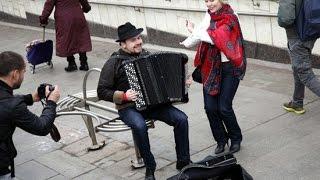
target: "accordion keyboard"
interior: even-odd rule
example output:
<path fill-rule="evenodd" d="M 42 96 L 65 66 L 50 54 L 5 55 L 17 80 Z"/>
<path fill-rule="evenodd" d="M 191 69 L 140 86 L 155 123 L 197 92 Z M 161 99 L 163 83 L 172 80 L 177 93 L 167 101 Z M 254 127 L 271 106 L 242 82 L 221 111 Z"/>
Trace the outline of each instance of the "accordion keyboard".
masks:
<path fill-rule="evenodd" d="M 135 103 L 137 108 L 140 109 L 146 105 L 146 102 L 144 100 L 143 94 L 140 86 L 138 80 L 136 72 L 134 68 L 134 64 L 132 63 L 127 63 L 124 67 L 127 75 L 130 86 L 130 88 L 134 91 L 138 93 L 137 99 Z"/>

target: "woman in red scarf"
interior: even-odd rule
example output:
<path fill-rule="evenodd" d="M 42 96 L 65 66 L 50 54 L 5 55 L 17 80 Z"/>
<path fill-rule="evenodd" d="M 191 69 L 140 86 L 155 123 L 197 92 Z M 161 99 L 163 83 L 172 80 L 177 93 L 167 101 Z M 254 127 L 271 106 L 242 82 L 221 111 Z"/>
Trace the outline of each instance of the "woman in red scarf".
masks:
<path fill-rule="evenodd" d="M 229 139 L 231 140 L 230 152 L 234 153 L 240 150 L 240 144 L 242 140 L 242 134 L 239 126 L 232 106 L 232 102 L 238 87 L 240 79 L 242 79 L 245 73 L 246 65 L 246 60 L 243 43 L 243 39 L 238 19 L 231 7 L 220 0 L 205 0 L 208 11 L 201 25 L 196 28 L 193 28 L 193 24 L 187 20 L 187 28 L 193 34 L 180 44 L 190 47 L 194 44 L 198 43 L 197 51 L 194 62 L 195 67 L 200 67 L 201 71 L 201 76 L 203 87 L 204 101 L 206 113 L 209 120 L 214 139 L 218 143 L 214 153 L 217 154 L 222 153 Z"/>

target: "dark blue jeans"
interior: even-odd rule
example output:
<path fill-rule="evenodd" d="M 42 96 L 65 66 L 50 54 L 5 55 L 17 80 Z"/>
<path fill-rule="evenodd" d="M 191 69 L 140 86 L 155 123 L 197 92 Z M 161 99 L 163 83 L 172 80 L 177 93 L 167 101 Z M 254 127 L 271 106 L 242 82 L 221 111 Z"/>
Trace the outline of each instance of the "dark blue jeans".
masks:
<path fill-rule="evenodd" d="M 205 109 L 210 125 L 213 136 L 215 140 L 218 144 L 223 144 L 227 143 L 228 139 L 230 139 L 232 143 L 242 142 L 242 137 L 241 130 L 238 124 L 232 105 L 233 100 L 239 84 L 240 79 L 233 75 L 233 68 L 230 62 L 226 62 L 222 64 L 222 73 L 221 86 L 220 93 L 214 96 L 208 94 L 204 92 L 204 101 Z"/>
<path fill-rule="evenodd" d="M 118 111 L 120 117 L 125 124 L 132 128 L 135 140 L 140 151 L 141 155 L 144 160 L 146 167 L 155 170 L 156 168 L 156 163 L 153 155 L 150 150 L 150 146 L 148 134 L 148 129 L 144 119 L 153 119 L 158 120 L 164 122 L 169 125 L 174 127 L 174 135 L 176 147 L 177 160 L 186 161 L 190 161 L 189 147 L 188 124 L 187 116 L 183 112 L 171 105 L 166 105 L 149 110 L 139 111 L 132 107 L 125 108 Z"/>

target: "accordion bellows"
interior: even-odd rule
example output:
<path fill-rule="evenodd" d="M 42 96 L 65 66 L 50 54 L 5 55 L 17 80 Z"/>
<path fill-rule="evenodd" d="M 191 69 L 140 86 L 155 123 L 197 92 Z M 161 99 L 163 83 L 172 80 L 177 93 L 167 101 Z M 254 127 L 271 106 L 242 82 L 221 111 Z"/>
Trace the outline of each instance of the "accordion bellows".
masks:
<path fill-rule="evenodd" d="M 187 70 L 187 65 L 188 59 L 187 55 L 181 53 L 165 52 L 158 52 L 142 57 L 132 60 L 123 62 L 128 79 L 130 87 L 134 91 L 138 92 L 138 97 L 135 102 L 137 110 L 143 110 L 150 107 L 154 107 L 159 105 L 164 104 L 179 102 L 188 102 L 188 97 L 187 88 L 185 84 L 186 80 Z"/>

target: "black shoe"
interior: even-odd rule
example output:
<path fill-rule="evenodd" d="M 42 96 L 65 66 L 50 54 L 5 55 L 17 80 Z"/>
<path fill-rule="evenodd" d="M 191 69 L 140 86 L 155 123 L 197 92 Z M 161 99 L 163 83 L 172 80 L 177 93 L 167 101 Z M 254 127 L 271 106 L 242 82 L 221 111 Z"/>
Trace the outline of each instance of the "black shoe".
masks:
<path fill-rule="evenodd" d="M 235 153 L 239 151 L 240 151 L 240 142 L 236 142 L 238 143 L 231 143 L 230 150 L 229 148 L 230 153 Z"/>
<path fill-rule="evenodd" d="M 79 70 L 86 71 L 90 70 L 89 69 L 87 61 L 87 58 L 86 53 L 79 53 L 80 58 L 79 56 L 80 64 Z"/>
<path fill-rule="evenodd" d="M 65 67 L 65 71 L 68 72 L 72 72 L 77 70 L 77 66 L 75 65 L 70 65 L 67 67 Z"/>
<path fill-rule="evenodd" d="M 191 163 L 193 162 L 189 160 L 187 161 L 182 161 L 178 160 L 176 164 L 176 169 L 180 171 L 181 170 L 186 166 L 190 164 Z"/>
<path fill-rule="evenodd" d="M 79 70 L 86 71 L 90 70 L 89 69 L 88 65 L 86 62 L 85 64 L 81 64 L 81 67 L 80 65 Z"/>
<path fill-rule="evenodd" d="M 147 168 L 146 167 L 145 180 L 155 180 L 154 172 L 156 172 L 154 170 Z"/>
<path fill-rule="evenodd" d="M 224 150 L 225 144 L 218 144 L 215 150 L 215 154 L 219 154 L 224 152 Z"/>
<path fill-rule="evenodd" d="M 72 72 L 77 70 L 77 65 L 76 64 L 73 56 L 69 56 L 68 58 L 67 56 L 68 65 L 69 66 L 65 67 L 65 71 L 68 72 Z"/>

